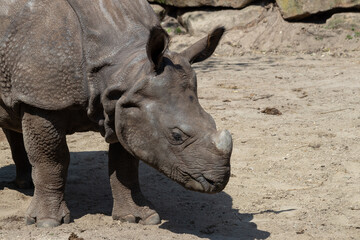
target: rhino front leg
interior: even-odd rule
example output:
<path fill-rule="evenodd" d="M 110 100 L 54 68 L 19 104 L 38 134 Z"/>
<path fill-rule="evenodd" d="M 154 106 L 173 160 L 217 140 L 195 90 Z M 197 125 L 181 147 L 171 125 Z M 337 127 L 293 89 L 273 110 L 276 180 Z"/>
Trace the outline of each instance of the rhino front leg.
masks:
<path fill-rule="evenodd" d="M 112 215 L 114 220 L 119 220 L 124 222 L 139 223 L 147 225 L 160 224 L 160 218 L 157 212 L 153 208 L 150 202 L 145 199 L 140 189 L 138 177 L 138 171 L 139 161 L 127 152 L 118 142 L 114 144 L 110 144 L 109 153 L 109 173 L 113 199 L 114 199 Z"/>
<path fill-rule="evenodd" d="M 34 187 L 31 178 L 31 166 L 29 162 L 27 154 L 25 150 L 23 139 L 23 135 L 21 133 L 15 132 L 11 130 L 5 129 L 3 129 L 10 146 L 13 160 L 14 160 L 16 167 L 16 177 L 14 183 L 15 181 L 16 186 L 22 189 Z"/>
<path fill-rule="evenodd" d="M 68 166 L 70 157 L 68 148 L 66 142 L 65 126 L 66 122 L 63 118 L 64 114 L 52 111 L 46 111 L 29 107 L 25 107 L 22 120 L 22 125 L 25 147 L 28 154 L 29 160 L 32 166 L 32 174 L 33 182 L 35 187 L 34 194 L 32 201 L 27 211 L 26 220 L 26 224 L 35 224 L 39 227 L 54 227 L 64 223 L 70 223 L 70 213 L 66 205 L 64 198 L 64 192 Z"/>

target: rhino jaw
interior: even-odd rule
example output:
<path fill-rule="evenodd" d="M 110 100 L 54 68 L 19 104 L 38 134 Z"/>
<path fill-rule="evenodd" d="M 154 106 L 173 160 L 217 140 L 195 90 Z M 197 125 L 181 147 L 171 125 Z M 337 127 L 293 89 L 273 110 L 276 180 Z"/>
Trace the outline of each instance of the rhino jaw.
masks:
<path fill-rule="evenodd" d="M 198 191 L 200 192 L 204 191 L 204 189 L 203 185 L 199 182 L 193 179 L 191 179 L 191 180 L 187 182 L 184 186 L 186 188 L 194 191 Z"/>
<path fill-rule="evenodd" d="M 218 182 L 214 182 L 211 180 L 206 178 L 206 177 L 202 175 L 196 179 L 191 178 L 190 180 L 185 183 L 184 187 L 190 190 L 207 193 L 217 193 L 223 190 L 225 187 L 228 181 L 229 177 L 227 176 L 224 177 L 224 181 L 220 183 Z"/>

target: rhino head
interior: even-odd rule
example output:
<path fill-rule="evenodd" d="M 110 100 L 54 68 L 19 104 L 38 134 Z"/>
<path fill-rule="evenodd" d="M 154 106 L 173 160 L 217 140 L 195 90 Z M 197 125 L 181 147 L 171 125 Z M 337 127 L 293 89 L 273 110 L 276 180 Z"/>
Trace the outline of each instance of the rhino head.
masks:
<path fill-rule="evenodd" d="M 113 74 L 113 79 L 132 79 L 131 88 L 121 86 L 122 84 L 108 88 L 103 95 L 104 108 L 107 115 L 107 140 L 111 142 L 111 128 L 116 134 L 114 141 L 119 141 L 132 155 L 155 168 L 188 189 L 208 193 L 215 193 L 223 190 L 229 180 L 230 172 L 230 158 L 232 150 L 232 139 L 230 134 L 227 130 L 217 131 L 214 120 L 199 104 L 197 93 L 197 79 L 191 64 L 205 60 L 214 52 L 224 32 L 224 28 L 218 28 L 206 37 L 184 51 L 180 53 L 170 52 L 167 47 L 169 40 L 167 33 L 159 27 L 151 30 L 150 37 L 146 46 L 146 56 L 142 57 L 134 53 L 129 57 L 130 67 L 127 67 L 125 78 L 123 68 Z"/>

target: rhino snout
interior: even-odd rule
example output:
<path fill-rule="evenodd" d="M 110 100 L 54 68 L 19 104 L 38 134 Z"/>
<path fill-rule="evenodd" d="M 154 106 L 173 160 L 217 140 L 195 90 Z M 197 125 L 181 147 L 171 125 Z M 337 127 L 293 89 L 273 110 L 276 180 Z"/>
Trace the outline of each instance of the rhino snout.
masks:
<path fill-rule="evenodd" d="M 212 137 L 212 142 L 215 146 L 216 148 L 223 156 L 230 157 L 232 150 L 233 145 L 232 140 L 231 134 L 226 130 L 222 130 L 224 131 L 219 131 L 213 136 Z"/>
<path fill-rule="evenodd" d="M 219 192 L 224 189 L 229 180 L 230 174 L 230 159 L 232 151 L 233 144 L 231 134 L 227 130 L 223 130 L 212 134 L 206 135 L 204 138 L 205 143 L 205 148 L 208 148 L 208 152 L 211 152 L 211 156 L 208 158 L 204 158 L 203 166 L 202 170 L 201 167 L 198 172 L 189 175 L 191 176 L 190 180 L 185 184 L 185 187 L 193 190 L 202 192 L 211 193 L 215 193 Z"/>

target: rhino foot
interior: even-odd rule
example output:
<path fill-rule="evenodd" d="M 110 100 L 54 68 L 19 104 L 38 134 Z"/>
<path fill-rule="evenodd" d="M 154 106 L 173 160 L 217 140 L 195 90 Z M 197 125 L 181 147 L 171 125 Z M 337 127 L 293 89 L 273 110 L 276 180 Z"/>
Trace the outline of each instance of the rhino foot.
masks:
<path fill-rule="evenodd" d="M 110 144 L 109 153 L 109 162 L 110 182 L 114 201 L 112 214 L 113 220 L 119 220 L 123 222 L 138 223 L 146 225 L 153 225 L 161 223 L 160 217 L 150 202 L 145 198 L 140 189 L 138 177 L 138 172 L 139 160 L 135 158 L 129 153 L 119 143 Z"/>
<path fill-rule="evenodd" d="M 54 209 L 53 207 L 50 211 L 44 207 L 47 205 L 41 203 L 34 198 L 31 203 L 28 210 L 27 215 L 25 218 L 25 222 L 27 226 L 28 225 L 36 224 L 37 227 L 43 228 L 47 228 L 56 227 L 62 224 L 63 223 L 67 224 L 70 223 L 70 213 L 66 205 L 65 201 L 61 202 L 60 207 L 59 207 L 57 212 L 54 213 Z"/>
<path fill-rule="evenodd" d="M 36 219 L 28 216 L 26 218 L 26 223 L 27 225 L 36 224 L 37 227 L 45 228 L 49 228 L 56 227 L 60 225 L 62 223 L 54 219 L 42 219 L 36 222 Z"/>
<path fill-rule="evenodd" d="M 155 211 L 147 207 L 138 207 L 137 211 L 137 214 L 119 215 L 115 213 L 113 213 L 113 219 L 116 220 L 120 220 L 121 222 L 138 223 L 145 225 L 155 225 L 160 223 L 161 221 L 159 214 Z"/>
<path fill-rule="evenodd" d="M 114 205 L 112 215 L 114 220 L 119 220 L 122 222 L 137 223 L 145 225 L 155 225 L 160 223 L 161 221 L 159 214 L 155 211 L 153 206 L 150 201 L 147 200 L 143 195 L 140 190 L 136 190 L 132 194 L 126 195 L 126 192 L 123 192 L 122 199 L 114 199 Z"/>
<path fill-rule="evenodd" d="M 154 213 L 154 214 L 148 217 L 144 220 L 140 220 L 140 222 L 138 223 L 145 225 L 155 225 L 160 224 L 161 220 L 159 215 L 157 214 L 159 213 Z"/>

